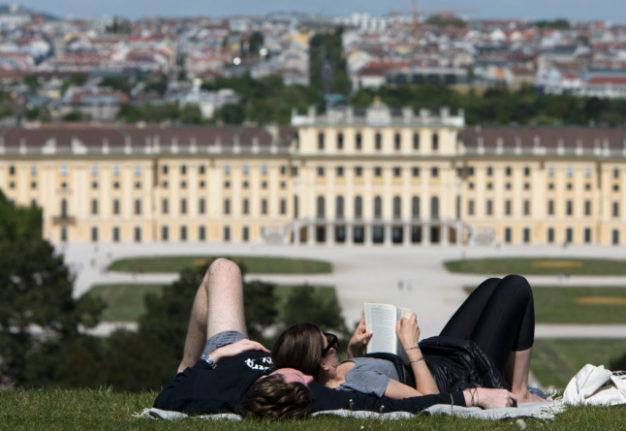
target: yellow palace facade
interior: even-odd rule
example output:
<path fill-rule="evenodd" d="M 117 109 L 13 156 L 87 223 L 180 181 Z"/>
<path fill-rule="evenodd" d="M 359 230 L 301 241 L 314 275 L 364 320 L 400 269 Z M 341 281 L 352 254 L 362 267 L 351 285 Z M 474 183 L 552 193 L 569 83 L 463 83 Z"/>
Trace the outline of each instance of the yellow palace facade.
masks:
<path fill-rule="evenodd" d="M 619 245 L 626 241 L 624 225 L 626 198 L 626 129 L 581 128 L 465 127 L 463 113 L 393 110 L 379 103 L 359 112 L 350 108 L 328 110 L 323 116 L 310 109 L 305 115 L 293 114 L 291 127 L 187 127 L 84 125 L 0 129 L 0 190 L 17 205 L 37 204 L 43 208 L 43 237 L 54 242 L 210 242 L 396 246 L 483 244 L 586 244 Z"/>

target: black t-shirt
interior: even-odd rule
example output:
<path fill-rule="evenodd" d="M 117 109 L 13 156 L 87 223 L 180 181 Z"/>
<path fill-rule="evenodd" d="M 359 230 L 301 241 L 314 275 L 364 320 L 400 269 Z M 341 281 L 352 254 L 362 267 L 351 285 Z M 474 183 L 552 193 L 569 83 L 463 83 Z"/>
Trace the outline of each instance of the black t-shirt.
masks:
<path fill-rule="evenodd" d="M 200 360 L 192 367 L 186 369 L 174 378 L 157 397 L 154 403 L 154 407 L 162 409 L 179 411 L 189 414 L 240 413 L 239 404 L 248 388 L 262 375 L 274 368 L 270 356 L 265 352 L 254 350 L 250 350 L 235 356 L 221 360 L 216 368 L 212 369 L 204 360 Z"/>
<path fill-rule="evenodd" d="M 252 350 L 221 360 L 215 369 L 211 369 L 205 361 L 200 360 L 192 367 L 188 368 L 174 378 L 157 397 L 153 406 L 160 409 L 180 411 L 189 414 L 240 413 L 239 405 L 248 388 L 262 375 L 274 369 L 270 356 L 264 352 Z M 339 409 L 364 410 L 379 412 L 406 411 L 416 413 L 434 404 L 448 404 L 465 405 L 463 393 L 429 395 L 398 400 L 355 392 L 331 389 L 313 381 L 309 386 L 312 394 L 313 402 L 310 412 Z"/>

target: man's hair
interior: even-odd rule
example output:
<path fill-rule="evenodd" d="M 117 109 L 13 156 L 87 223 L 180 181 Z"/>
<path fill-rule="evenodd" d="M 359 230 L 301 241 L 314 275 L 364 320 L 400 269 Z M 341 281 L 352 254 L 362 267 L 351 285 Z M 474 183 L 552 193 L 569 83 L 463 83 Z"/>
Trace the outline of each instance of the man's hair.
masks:
<path fill-rule="evenodd" d="M 323 336 L 321 330 L 315 325 L 311 323 L 301 323 L 292 326 L 283 332 L 276 341 L 272 349 L 272 360 L 277 368 L 293 368 L 301 371 L 306 374 L 313 376 L 317 376 L 322 357 L 323 341 Z"/>
<path fill-rule="evenodd" d="M 309 388 L 303 384 L 295 382 L 291 383 L 285 383 L 281 375 L 274 375 L 259 379 L 253 383 L 246 393 L 240 405 L 241 411 L 245 417 L 262 418 L 266 418 L 278 420 L 288 419 L 303 418 L 307 416 L 310 407 L 312 403 L 312 397 Z"/>

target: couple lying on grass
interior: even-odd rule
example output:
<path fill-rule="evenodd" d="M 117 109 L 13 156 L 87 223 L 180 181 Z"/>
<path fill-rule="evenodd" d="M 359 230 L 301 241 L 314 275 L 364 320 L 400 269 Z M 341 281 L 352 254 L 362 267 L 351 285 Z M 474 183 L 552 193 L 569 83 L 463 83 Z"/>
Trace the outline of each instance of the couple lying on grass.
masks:
<path fill-rule="evenodd" d="M 410 363 L 406 363 L 394 354 L 360 355 L 371 337 L 362 319 L 348 344 L 347 361 L 339 362 L 337 352 L 337 338 L 309 323 L 295 325 L 280 335 L 271 352 L 260 344 L 247 338 L 243 308 L 242 274 L 236 264 L 220 257 L 210 265 L 194 299 L 182 360 L 175 377 L 156 398 L 154 407 L 192 414 L 237 413 L 253 417 L 287 418 L 302 417 L 320 410 L 346 409 L 382 412 L 401 411 L 418 412 L 434 404 L 450 404 L 488 408 L 515 406 L 519 402 L 544 400 L 528 392 L 528 377 L 534 333 L 534 312 L 531 288 L 522 276 L 487 279 L 468 297 L 438 336 L 418 342 L 420 333 L 415 314 L 398 322 L 396 331 Z"/>

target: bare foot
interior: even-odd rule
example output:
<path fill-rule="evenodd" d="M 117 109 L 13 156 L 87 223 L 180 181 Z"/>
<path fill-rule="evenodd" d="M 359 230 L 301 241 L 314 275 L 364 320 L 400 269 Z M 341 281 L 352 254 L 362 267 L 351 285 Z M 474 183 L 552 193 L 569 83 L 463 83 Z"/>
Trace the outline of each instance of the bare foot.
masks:
<path fill-rule="evenodd" d="M 536 394 L 527 391 L 524 393 L 514 393 L 518 403 L 543 402 L 550 401 L 552 401 L 547 399 L 546 399 Z"/>

